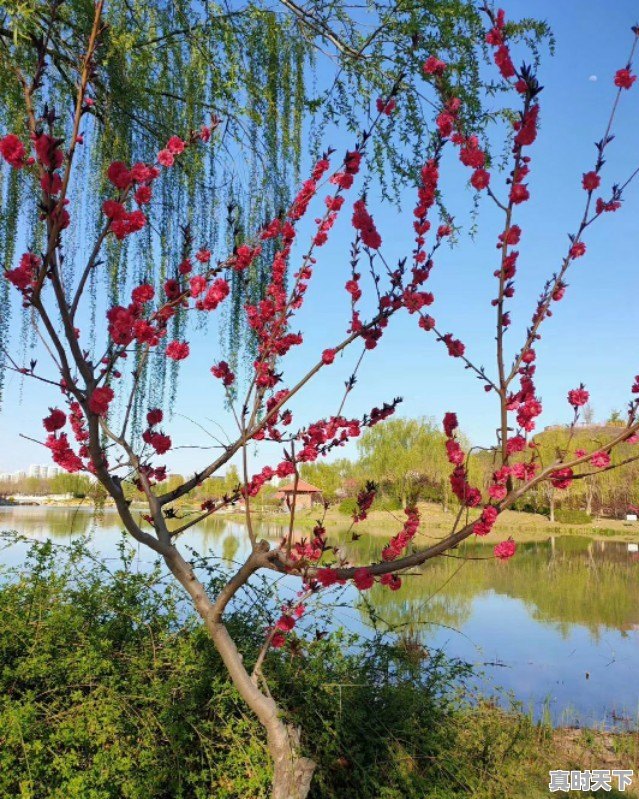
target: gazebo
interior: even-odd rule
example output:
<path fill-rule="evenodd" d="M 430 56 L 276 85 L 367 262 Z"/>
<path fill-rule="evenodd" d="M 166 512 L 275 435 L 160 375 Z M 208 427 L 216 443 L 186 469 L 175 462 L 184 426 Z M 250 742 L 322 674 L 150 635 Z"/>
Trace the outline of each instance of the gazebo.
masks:
<path fill-rule="evenodd" d="M 280 487 L 275 496 L 280 501 L 290 507 L 292 506 L 294 494 L 296 507 L 300 509 L 310 509 L 316 504 L 323 504 L 322 490 L 317 487 L 300 479 L 296 484 L 292 483 Z"/>

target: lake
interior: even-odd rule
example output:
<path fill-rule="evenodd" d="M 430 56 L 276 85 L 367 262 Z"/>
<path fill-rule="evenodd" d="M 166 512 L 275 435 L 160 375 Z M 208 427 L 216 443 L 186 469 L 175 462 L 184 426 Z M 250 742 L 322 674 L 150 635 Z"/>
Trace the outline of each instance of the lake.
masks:
<path fill-rule="evenodd" d="M 639 556 L 634 545 L 569 536 L 519 545 L 516 557 L 507 562 L 494 561 L 492 547 L 473 542 L 463 545 L 450 556 L 426 563 L 420 574 L 406 575 L 402 588 L 394 593 L 378 584 L 366 594 L 367 603 L 361 601 L 352 585 L 346 588 L 331 614 L 334 624 L 342 624 L 363 635 L 372 635 L 373 626 L 395 629 L 417 641 L 427 650 L 439 649 L 475 665 L 481 674 L 476 683 L 482 692 L 498 691 L 502 702 L 511 694 L 538 718 L 545 717 L 557 724 L 636 728 L 639 715 Z M 116 514 L 108 510 L 96 518 L 88 509 L 25 507 L 0 507 L 0 530 L 13 530 L 31 538 L 67 543 L 78 535 L 89 535 L 92 548 L 104 558 L 117 560 L 121 529 Z M 229 568 L 246 554 L 248 543 L 244 526 L 218 517 L 191 529 L 181 540 L 201 554 L 211 554 Z M 385 538 L 365 535 L 356 543 L 343 543 L 352 556 L 379 558 Z M 16 543 L 0 551 L 0 563 L 6 567 L 20 564 L 25 546 Z M 257 535 L 276 542 L 283 532 L 278 525 L 261 523 Z M 281 596 L 291 595 L 299 586 L 298 579 L 277 578 Z M 135 543 L 137 568 L 148 568 L 154 557 Z"/>

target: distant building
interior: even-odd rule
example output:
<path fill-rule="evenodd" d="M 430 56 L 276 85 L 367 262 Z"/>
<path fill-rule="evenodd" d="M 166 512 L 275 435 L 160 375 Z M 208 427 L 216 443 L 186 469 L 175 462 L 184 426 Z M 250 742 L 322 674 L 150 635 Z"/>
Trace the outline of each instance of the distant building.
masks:
<path fill-rule="evenodd" d="M 280 487 L 275 496 L 280 501 L 290 507 L 292 506 L 294 496 L 296 507 L 302 509 L 311 509 L 314 505 L 323 503 L 323 498 L 321 489 L 313 485 L 302 480 L 298 480 L 297 486 L 293 483 Z"/>

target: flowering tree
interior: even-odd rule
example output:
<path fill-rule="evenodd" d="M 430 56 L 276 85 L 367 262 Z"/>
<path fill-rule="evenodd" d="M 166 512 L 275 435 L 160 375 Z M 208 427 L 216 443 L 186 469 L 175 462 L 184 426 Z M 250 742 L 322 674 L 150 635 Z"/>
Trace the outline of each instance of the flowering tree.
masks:
<path fill-rule="evenodd" d="M 606 132 L 597 144 L 594 167 L 583 175 L 584 211 L 559 268 L 544 285 L 522 345 L 507 362 L 504 333 L 510 322 L 507 305 L 514 292 L 521 228 L 514 222 L 518 205 L 528 201 L 529 149 L 536 139 L 540 89 L 532 69 L 513 65 L 504 13 L 484 9 L 490 26 L 486 38 L 503 81 L 520 97 L 521 111 L 513 125 L 512 158 L 505 199 L 493 180 L 477 136 L 466 130 L 463 105 L 450 89 L 444 61 L 432 54 L 423 65 L 424 78 L 434 85 L 440 97 L 430 155 L 420 171 L 414 215 L 414 245 L 411 255 L 390 267 L 381 253 L 382 240 L 363 196 L 353 203 L 352 223 L 355 233 L 346 285 L 352 309 L 343 339 L 329 344 L 294 385 L 285 388 L 281 361 L 303 338 L 291 329 L 313 275 L 317 251 L 324 245 L 361 168 L 371 129 L 339 160 L 330 150 L 318 162 L 288 208 L 216 264 L 204 242 L 195 244 L 185 227 L 183 256 L 161 288 L 144 282 L 132 285 L 129 304 L 108 308 L 104 349 L 91 345 L 76 326 L 89 279 L 101 266 L 100 252 L 112 240 L 124 241 L 145 227 L 155 181 L 191 148 L 204 146 L 215 131 L 206 125 L 182 137 L 174 134 L 150 162 L 112 163 L 107 172 L 113 195 L 103 203 L 101 228 L 87 262 L 73 272 L 65 248 L 65 232 L 72 223 L 67 203 L 85 115 L 99 100 L 93 79 L 99 66 L 102 0 L 97 0 L 92 31 L 82 56 L 70 135 L 63 137 L 57 110 L 38 101 L 46 65 L 44 58 L 33 76 L 21 75 L 27 136 L 10 131 L 0 141 L 0 153 L 13 169 L 34 171 L 40 184 L 41 247 L 24 252 L 16 267 L 5 266 L 5 277 L 21 296 L 52 363 L 53 375 L 19 364 L 7 350 L 10 367 L 61 392 L 62 400 L 42 419 L 52 460 L 70 473 L 94 473 L 112 500 L 129 535 L 158 554 L 191 598 L 237 690 L 265 729 L 274 769 L 273 799 L 302 799 L 308 792 L 315 764 L 301 754 L 299 731 L 284 719 L 261 670 L 270 650 L 285 646 L 310 597 L 349 580 L 362 592 L 379 582 L 394 591 L 401 585 L 401 573 L 441 554 L 473 534 L 483 536 L 492 529 L 500 513 L 533 488 L 547 481 L 560 491 L 576 480 L 612 467 L 610 452 L 620 444 L 638 440 L 639 375 L 635 380 L 625 425 L 595 452 L 560 450 L 550 462 L 543 462 L 532 435 L 542 407 L 535 388 L 535 343 L 555 304 L 565 296 L 567 270 L 586 253 L 586 229 L 621 206 L 623 192 L 635 173 L 600 197 L 601 175 L 618 101 L 636 80 L 630 69 L 638 31 L 629 60 L 613 77 L 617 90 Z M 394 316 L 405 311 L 414 317 L 418 328 L 435 336 L 447 353 L 476 374 L 486 391 L 494 394 L 499 415 L 496 468 L 486 496 L 468 481 L 468 457 L 460 444 L 456 414 L 447 412 L 443 422 L 451 486 L 460 510 L 448 534 L 428 547 L 413 544 L 422 522 L 416 507 L 405 508 L 405 524 L 386 544 L 380 562 L 355 564 L 336 558 L 320 521 L 307 541 L 294 538 L 295 502 L 291 504 L 289 529 L 280 546 L 274 548 L 256 535 L 251 505 L 263 486 L 276 477 L 298 479 L 300 465 L 315 461 L 393 414 L 399 400 L 393 399 L 358 419 L 344 415 L 344 401 L 356 382 L 349 379 L 338 413 L 295 431 L 289 403 L 342 351 L 360 341 L 365 352 L 376 347 Z M 244 309 L 257 346 L 251 377 L 243 387 L 225 360 L 212 363 L 211 374 L 225 386 L 238 433 L 213 461 L 176 488 L 162 490 L 166 469 L 159 459 L 173 447 L 160 407 L 148 408 L 145 428 L 139 436 L 131 420 L 134 403 L 141 401 L 139 375 L 145 360 L 158 354 L 176 362 L 189 358 L 190 346 L 182 337 L 169 340 L 169 323 L 177 317 L 215 313 L 229 295 L 229 276 L 246 274 L 268 240 L 276 244 L 268 284 L 261 298 Z M 455 148 L 475 190 L 485 191 L 504 214 L 496 276 L 496 377 L 474 365 L 462 341 L 440 330 L 427 310 L 435 298 L 425 289 L 440 243 L 453 232 L 449 219 L 435 221 L 441 159 L 445 148 Z M 251 553 L 216 595 L 211 596 L 178 545 L 182 532 L 243 497 Z M 261 570 L 299 577 L 300 590 L 266 634 L 256 662 L 246 663 L 225 626 L 225 610 L 241 588 Z M 237 453 L 243 457 L 243 484 L 220 500 L 206 499 L 195 516 L 179 518 L 173 507 L 226 465 Z M 299 224 L 319 192 L 325 192 L 323 212 L 317 220 L 310 245 L 293 271 L 290 265 Z M 285 454 L 277 464 L 250 475 L 246 447 L 259 441 L 282 442 Z M 123 490 L 124 480 L 133 480 L 145 498 L 149 512 L 136 519 Z M 380 98 L 374 123 L 392 115 L 400 99 L 400 78 L 385 98 Z M 376 487 L 370 482 L 358 495 L 353 525 L 365 518 L 375 499 Z M 374 312 L 364 318 L 362 260 L 372 272 Z M 589 394 L 582 384 L 567 394 L 575 425 Z M 513 540 L 496 545 L 494 555 L 505 560 L 516 552 Z M 121 401 L 121 414 L 113 411 L 116 394 Z"/>

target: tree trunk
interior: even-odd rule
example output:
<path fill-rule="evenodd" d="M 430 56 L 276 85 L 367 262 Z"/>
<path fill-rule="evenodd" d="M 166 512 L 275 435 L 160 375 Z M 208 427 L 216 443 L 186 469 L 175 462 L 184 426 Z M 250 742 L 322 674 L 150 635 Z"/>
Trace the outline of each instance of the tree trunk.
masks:
<path fill-rule="evenodd" d="M 586 479 L 586 513 L 590 516 L 592 516 L 592 510 L 594 490 L 591 479 Z"/>
<path fill-rule="evenodd" d="M 442 488 L 442 509 L 444 513 L 448 513 L 448 489 L 446 479 L 443 479 L 441 484 Z"/>
<path fill-rule="evenodd" d="M 249 560 L 236 576 L 237 584 L 232 586 L 233 580 L 223 589 L 222 594 L 228 589 L 227 595 L 221 605 L 221 609 L 217 607 L 220 598 L 213 603 L 190 566 L 175 548 L 171 547 L 170 555 L 165 554 L 165 560 L 170 570 L 192 598 L 195 607 L 200 615 L 236 689 L 262 725 L 267 735 L 267 745 L 273 764 L 273 777 L 271 799 L 306 799 L 316 765 L 312 760 L 300 755 L 300 732 L 282 719 L 281 710 L 271 696 L 262 692 L 245 667 L 243 659 L 221 618 L 221 614 L 228 600 L 255 569 L 251 569 Z M 243 568 L 247 574 L 242 575 Z"/>
<path fill-rule="evenodd" d="M 555 522 L 555 499 L 554 490 L 551 490 L 549 498 L 549 521 L 553 523 Z"/>
<path fill-rule="evenodd" d="M 316 767 L 315 763 L 310 759 L 299 755 L 300 733 L 291 725 L 284 726 L 284 730 L 278 730 L 276 735 L 268 735 L 268 745 L 274 767 L 272 792 L 271 799 L 306 799 L 310 790 L 311 781 Z"/>

